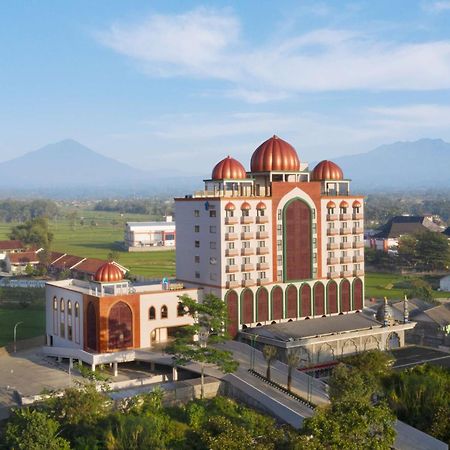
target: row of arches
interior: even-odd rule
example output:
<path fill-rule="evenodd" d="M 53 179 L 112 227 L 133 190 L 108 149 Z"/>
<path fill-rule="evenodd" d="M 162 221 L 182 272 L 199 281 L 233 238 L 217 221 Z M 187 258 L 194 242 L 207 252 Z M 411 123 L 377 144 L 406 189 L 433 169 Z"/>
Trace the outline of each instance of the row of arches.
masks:
<path fill-rule="evenodd" d="M 333 279 L 326 286 L 321 282 L 317 282 L 312 286 L 306 283 L 302 284 L 299 288 L 293 284 L 288 284 L 284 291 L 281 286 L 274 286 L 270 291 L 264 287 L 260 287 L 255 293 L 250 289 L 243 290 L 239 297 L 236 291 L 232 290 L 228 291 L 225 298 L 227 304 L 229 321 L 229 332 L 233 337 L 237 332 L 240 324 L 260 323 L 275 320 L 305 318 L 348 312 L 354 310 L 361 310 L 363 306 L 363 281 L 357 277 L 352 283 L 346 279 L 342 280 L 339 286 Z"/>
<path fill-rule="evenodd" d="M 62 338 L 67 339 L 76 343 L 80 343 L 80 305 L 78 301 L 73 303 L 71 299 L 65 299 L 62 297 L 59 299 L 54 295 L 52 308 L 53 312 L 53 334 Z"/>

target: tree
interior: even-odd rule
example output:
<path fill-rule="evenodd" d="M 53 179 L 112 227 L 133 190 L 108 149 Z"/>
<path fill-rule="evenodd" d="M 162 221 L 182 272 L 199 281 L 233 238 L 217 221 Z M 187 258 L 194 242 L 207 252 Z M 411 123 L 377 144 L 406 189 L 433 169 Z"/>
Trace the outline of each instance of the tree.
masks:
<path fill-rule="evenodd" d="M 416 248 L 421 268 L 425 270 L 433 271 L 438 270 L 444 270 L 448 268 L 450 258 L 449 247 L 449 242 L 447 236 L 437 232 L 425 231 L 417 234 L 417 241 Z"/>
<path fill-rule="evenodd" d="M 265 345 L 263 348 L 263 353 L 265 360 L 266 358 L 267 366 L 266 377 L 270 382 L 271 378 L 271 367 L 272 361 L 276 359 L 277 353 L 277 348 L 273 346 L 269 345 Z"/>
<path fill-rule="evenodd" d="M 44 412 L 27 408 L 13 410 L 13 413 L 6 426 L 5 433 L 5 441 L 8 447 L 17 450 L 39 450 L 43 449 L 50 450 L 70 450 L 69 442 L 58 436 L 60 431 L 58 422 L 50 417 Z"/>
<path fill-rule="evenodd" d="M 417 298 L 422 299 L 426 301 L 433 301 L 433 290 L 430 284 L 424 280 L 420 279 L 413 279 L 410 284 L 410 288 L 407 295 L 411 298 Z"/>
<path fill-rule="evenodd" d="M 26 245 L 30 245 L 44 248 L 45 249 L 49 249 L 53 238 L 53 233 L 49 231 L 49 227 L 47 219 L 43 217 L 38 217 L 16 226 L 11 229 L 10 239 L 18 240 L 22 241 Z"/>
<path fill-rule="evenodd" d="M 297 368 L 300 362 L 300 356 L 298 352 L 293 351 L 289 351 L 288 355 L 287 356 L 288 374 L 287 379 L 287 387 L 288 391 L 291 391 L 292 375 L 292 371 Z"/>
<path fill-rule="evenodd" d="M 209 363 L 217 365 L 224 373 L 234 372 L 238 368 L 238 363 L 233 360 L 231 352 L 220 349 L 217 345 L 227 340 L 228 337 L 225 331 L 225 326 L 228 320 L 226 304 L 220 299 L 212 294 L 209 294 L 204 297 L 202 302 L 198 302 L 187 295 L 180 296 L 180 308 L 184 309 L 185 313 L 190 315 L 194 321 L 193 325 L 182 327 L 175 339 L 166 350 L 169 353 L 174 355 L 174 360 L 176 364 L 184 365 L 191 361 L 197 362 L 201 364 L 201 396 L 203 399 L 204 393 L 204 364 Z"/>
<path fill-rule="evenodd" d="M 417 248 L 417 239 L 415 235 L 404 235 L 400 237 L 398 244 L 398 255 L 402 264 L 407 267 L 414 268 L 418 261 Z"/>

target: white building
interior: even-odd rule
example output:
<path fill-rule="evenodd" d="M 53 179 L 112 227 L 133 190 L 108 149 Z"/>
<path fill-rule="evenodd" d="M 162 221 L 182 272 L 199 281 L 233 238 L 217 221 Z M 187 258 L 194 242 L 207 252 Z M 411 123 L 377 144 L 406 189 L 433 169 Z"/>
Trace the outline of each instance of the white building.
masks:
<path fill-rule="evenodd" d="M 160 247 L 167 247 L 174 248 L 176 241 L 176 226 L 171 216 L 167 216 L 165 222 L 127 222 L 125 226 L 124 243 L 128 251 L 145 251 L 154 249 Z"/>

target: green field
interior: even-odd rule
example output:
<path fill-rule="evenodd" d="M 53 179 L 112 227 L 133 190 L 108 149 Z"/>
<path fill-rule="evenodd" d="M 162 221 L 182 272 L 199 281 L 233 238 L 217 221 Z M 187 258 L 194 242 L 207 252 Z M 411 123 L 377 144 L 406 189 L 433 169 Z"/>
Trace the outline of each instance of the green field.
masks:
<path fill-rule="evenodd" d="M 84 218 L 84 226 L 78 223 L 73 227 L 66 218 L 50 222 L 50 227 L 54 235 L 52 250 L 71 254 L 83 257 L 92 257 L 106 259 L 109 252 L 114 251 L 118 252 L 118 262 L 126 267 L 134 274 L 158 278 L 164 276 L 175 276 L 175 250 L 134 253 L 130 253 L 122 250 L 121 245 L 123 238 L 125 222 L 150 220 L 149 216 L 134 214 L 123 215 L 113 212 L 102 212 L 83 210 L 78 212 L 79 216 Z M 11 228 L 15 224 L 7 223 L 0 223 L 0 239 L 7 239 Z"/>
<path fill-rule="evenodd" d="M 7 308 L 0 308 L 0 347 L 8 343 L 13 341 L 13 331 L 14 325 L 18 322 L 24 322 L 17 327 L 17 340 L 43 335 L 45 331 L 45 313 L 43 305 L 42 307 L 16 308 L 11 309 Z"/>

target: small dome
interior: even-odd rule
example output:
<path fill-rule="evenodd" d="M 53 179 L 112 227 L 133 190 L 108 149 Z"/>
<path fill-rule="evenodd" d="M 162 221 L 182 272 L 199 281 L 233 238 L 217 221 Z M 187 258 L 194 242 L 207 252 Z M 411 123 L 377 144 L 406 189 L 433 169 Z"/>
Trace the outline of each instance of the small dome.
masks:
<path fill-rule="evenodd" d="M 346 201 L 342 200 L 344 201 L 341 201 L 339 206 L 341 207 L 339 208 L 348 208 L 349 206 L 349 205 Z"/>
<path fill-rule="evenodd" d="M 235 205 L 231 202 L 228 202 L 225 206 L 225 210 L 234 210 L 236 209 Z"/>
<path fill-rule="evenodd" d="M 265 203 L 261 201 L 262 202 L 260 202 L 256 205 L 256 209 L 259 210 L 266 209 L 266 205 Z"/>
<path fill-rule="evenodd" d="M 355 208 L 361 207 L 361 203 L 357 200 L 356 200 L 352 203 L 352 207 Z"/>
<path fill-rule="evenodd" d="M 274 136 L 262 143 L 254 152 L 251 159 L 251 172 L 257 172 L 284 171 L 300 171 L 300 162 L 295 148 L 282 139 L 274 135 Z"/>
<path fill-rule="evenodd" d="M 333 180 L 342 180 L 344 176 L 342 171 L 340 167 L 336 164 L 331 161 L 325 160 L 319 162 L 313 170 L 311 176 L 312 181 Z"/>
<path fill-rule="evenodd" d="M 329 201 L 327 204 L 327 208 L 329 209 L 336 208 L 336 204 L 333 201 Z"/>
<path fill-rule="evenodd" d="M 241 210 L 249 210 L 251 209 L 251 205 L 247 202 L 243 202 L 245 203 L 242 203 L 241 208 Z"/>
<path fill-rule="evenodd" d="M 228 155 L 226 158 L 217 163 L 212 172 L 212 180 L 233 179 L 246 179 L 246 172 L 244 166 L 240 162 L 233 158 Z"/>
<path fill-rule="evenodd" d="M 113 262 L 108 262 L 103 265 L 99 268 L 95 274 L 95 281 L 102 282 L 114 282 L 123 280 L 123 273 Z"/>

